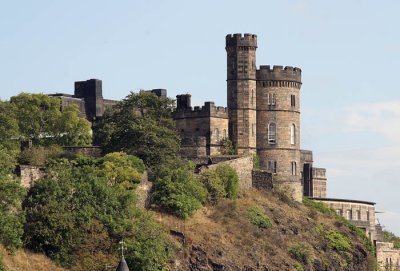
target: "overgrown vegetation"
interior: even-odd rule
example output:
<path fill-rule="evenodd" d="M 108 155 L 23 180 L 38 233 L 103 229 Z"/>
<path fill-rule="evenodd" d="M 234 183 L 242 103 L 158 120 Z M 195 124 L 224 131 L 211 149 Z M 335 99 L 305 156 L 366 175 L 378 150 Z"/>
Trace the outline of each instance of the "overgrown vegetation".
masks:
<path fill-rule="evenodd" d="M 6 271 L 4 266 L 2 257 L 0 254 L 0 271 Z"/>
<path fill-rule="evenodd" d="M 272 223 L 269 217 L 266 215 L 264 210 L 256 206 L 253 206 L 248 209 L 248 217 L 251 223 L 256 226 L 260 228 L 268 228 L 272 227 Z"/>
<path fill-rule="evenodd" d="M 389 231 L 385 230 L 383 232 L 383 237 L 385 242 L 392 242 L 394 246 L 394 248 L 399 249 L 400 249 L 400 237 L 397 236 L 393 233 Z"/>
<path fill-rule="evenodd" d="M 161 167 L 157 173 L 157 177 L 154 186 L 154 191 L 152 197 L 153 205 L 158 208 L 160 208 L 164 211 L 174 214 L 179 217 L 185 219 L 192 215 L 195 210 L 199 209 L 206 200 L 207 196 L 207 191 L 201 182 L 193 175 L 194 165 L 190 163 L 178 160 L 172 164 Z"/>
<path fill-rule="evenodd" d="M 289 248 L 289 253 L 291 257 L 304 265 L 308 265 L 313 263 L 313 256 L 314 258 L 312 246 L 311 248 L 310 245 L 303 243 L 296 243 Z"/>
<path fill-rule="evenodd" d="M 49 159 L 53 159 L 59 157 L 64 153 L 62 147 L 55 145 L 46 147 L 42 146 L 34 146 L 21 152 L 19 155 L 18 160 L 19 163 L 25 165 L 29 165 L 43 167 L 45 164 Z"/>
<path fill-rule="evenodd" d="M 231 140 L 227 138 L 223 138 L 220 142 L 221 148 L 220 146 L 220 151 L 222 155 L 235 155 L 237 154 L 237 150 L 236 146 L 234 146 Z"/>
<path fill-rule="evenodd" d="M 132 93 L 123 100 L 105 112 L 102 121 L 96 126 L 95 139 L 96 143 L 102 146 L 106 153 L 123 151 L 124 152 L 138 157 L 144 161 L 145 165 L 151 168 L 156 168 L 166 161 L 176 159 L 179 149 L 179 137 L 175 129 L 175 125 L 171 117 L 171 113 L 174 107 L 174 101 L 168 98 L 159 97 L 152 93 L 144 92 Z"/>

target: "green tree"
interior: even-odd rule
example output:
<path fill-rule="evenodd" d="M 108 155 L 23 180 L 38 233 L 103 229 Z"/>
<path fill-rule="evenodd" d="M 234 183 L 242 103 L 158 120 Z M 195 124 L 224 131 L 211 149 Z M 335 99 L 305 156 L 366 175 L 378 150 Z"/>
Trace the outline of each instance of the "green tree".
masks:
<path fill-rule="evenodd" d="M 239 178 L 235 169 L 228 165 L 222 164 L 217 166 L 215 170 L 218 175 L 221 179 L 225 189 L 226 193 L 226 197 L 232 199 L 236 198 L 239 192 Z"/>
<path fill-rule="evenodd" d="M 102 158 L 102 163 L 101 168 L 107 179 L 110 185 L 114 185 L 119 184 L 128 189 L 134 189 L 136 184 L 140 182 L 144 171 L 144 166 L 143 161 L 134 156 L 121 152 L 116 152 L 114 153 L 110 153 L 106 155 Z"/>
<path fill-rule="evenodd" d="M 54 159 L 47 162 L 47 173 L 46 178 L 39 180 L 30 191 L 24 205 L 26 211 L 25 240 L 27 247 L 35 251 L 44 252 L 54 260 L 64 266 L 70 267 L 74 266 L 74 270 L 103 270 L 104 264 L 118 260 L 117 248 L 120 241 L 123 237 L 128 245 L 126 256 L 127 260 L 136 263 L 137 270 L 161 270 L 168 260 L 170 253 L 165 231 L 158 225 L 154 221 L 147 213 L 136 208 L 136 196 L 134 190 L 126 190 L 124 183 L 116 180 L 126 175 L 111 175 L 105 174 L 104 163 L 120 162 L 125 166 L 131 167 L 136 163 L 140 164 L 138 159 L 119 153 L 109 155 L 103 159 L 80 157 L 74 160 L 60 159 Z M 144 167 L 139 166 L 137 172 L 142 171 Z"/>
<path fill-rule="evenodd" d="M 195 210 L 201 208 L 207 197 L 207 191 L 203 185 L 193 174 L 193 166 L 187 163 L 181 161 L 177 161 L 159 169 L 155 183 L 152 198 L 154 205 L 181 218 L 185 219 L 191 216 Z"/>
<path fill-rule="evenodd" d="M 0 100 L 0 147 L 6 149 L 11 153 L 16 152 L 19 148 L 19 129 L 15 114 L 16 112 L 14 105 Z"/>
<path fill-rule="evenodd" d="M 95 142 L 103 147 L 106 153 L 122 151 L 141 158 L 148 167 L 158 166 L 165 161 L 173 159 L 176 157 L 179 150 L 179 138 L 175 130 L 175 125 L 171 117 L 171 113 L 174 107 L 174 101 L 168 98 L 159 97 L 154 94 L 146 92 L 132 93 L 105 113 L 103 118 L 96 128 L 96 134 Z"/>
<path fill-rule="evenodd" d="M 76 105 L 71 105 L 67 106 L 60 112 L 60 99 L 42 94 L 34 94 L 22 93 L 12 97 L 10 101 L 15 110 L 15 114 L 19 129 L 20 138 L 25 140 L 32 139 L 36 145 L 48 146 L 56 144 L 61 146 L 88 145 L 91 143 L 91 133 L 90 124 L 86 119 L 79 117 L 79 111 Z"/>
<path fill-rule="evenodd" d="M 25 189 L 22 188 L 17 180 L 16 180 L 9 174 L 0 174 L 0 243 L 4 245 L 9 251 L 13 252 L 22 246 L 23 225 L 24 219 L 24 213 L 21 206 L 22 202 L 26 193 Z"/>

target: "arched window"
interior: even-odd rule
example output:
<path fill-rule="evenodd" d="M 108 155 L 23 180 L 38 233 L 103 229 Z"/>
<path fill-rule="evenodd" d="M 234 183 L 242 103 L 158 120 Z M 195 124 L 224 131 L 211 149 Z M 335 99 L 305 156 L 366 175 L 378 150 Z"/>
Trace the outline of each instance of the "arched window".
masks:
<path fill-rule="evenodd" d="M 296 176 L 297 174 L 297 166 L 295 161 L 291 162 L 291 172 L 293 176 Z"/>
<path fill-rule="evenodd" d="M 296 129 L 295 124 L 291 124 L 290 130 L 291 128 L 290 136 L 291 134 L 290 141 L 293 146 L 294 145 L 296 144 Z"/>
<path fill-rule="evenodd" d="M 218 143 L 219 143 L 219 131 L 217 127 L 214 131 L 215 137 L 215 142 Z"/>
<path fill-rule="evenodd" d="M 226 139 L 227 137 L 227 133 L 226 129 L 223 129 L 223 139 Z"/>
<path fill-rule="evenodd" d="M 346 219 L 348 220 L 352 220 L 352 211 L 350 210 L 346 210 Z"/>
<path fill-rule="evenodd" d="M 361 220 L 361 211 L 360 210 L 356 210 L 356 216 L 355 220 Z"/>
<path fill-rule="evenodd" d="M 276 124 L 274 123 L 270 123 L 268 126 L 268 143 L 271 144 L 276 144 Z"/>

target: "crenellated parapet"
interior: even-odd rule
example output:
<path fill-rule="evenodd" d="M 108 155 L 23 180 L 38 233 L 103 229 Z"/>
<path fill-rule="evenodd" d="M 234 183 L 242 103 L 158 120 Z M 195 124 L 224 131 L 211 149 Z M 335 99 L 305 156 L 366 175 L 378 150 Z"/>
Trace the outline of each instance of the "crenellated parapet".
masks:
<path fill-rule="evenodd" d="M 228 109 L 225 107 L 219 106 L 215 106 L 215 102 L 205 102 L 204 106 L 195 106 L 193 109 L 191 106 L 178 108 L 173 112 L 173 119 L 194 118 L 214 117 L 219 118 L 228 118 Z"/>
<path fill-rule="evenodd" d="M 296 67 L 286 66 L 287 67 L 279 66 L 273 66 L 272 68 L 268 65 L 261 65 L 257 72 L 257 81 L 265 86 L 274 87 L 289 87 L 300 88 L 301 84 L 301 69 Z"/>
<path fill-rule="evenodd" d="M 240 50 L 240 48 L 244 50 L 255 50 L 257 47 L 257 35 L 253 34 L 246 33 L 243 35 L 239 33 L 235 34 L 228 34 L 226 37 L 226 50 L 231 47 L 235 48 L 235 51 L 238 47 Z"/>

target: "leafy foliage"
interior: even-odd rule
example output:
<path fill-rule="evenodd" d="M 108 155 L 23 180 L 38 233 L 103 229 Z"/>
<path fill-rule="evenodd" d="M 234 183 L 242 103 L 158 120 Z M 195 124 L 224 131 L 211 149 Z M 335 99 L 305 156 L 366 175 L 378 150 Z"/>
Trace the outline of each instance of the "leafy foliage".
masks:
<path fill-rule="evenodd" d="M 192 215 L 194 211 L 202 207 L 202 203 L 205 202 L 207 195 L 207 191 L 202 184 L 195 177 L 193 173 L 193 165 L 187 163 L 182 161 L 177 161 L 167 166 L 162 167 L 158 170 L 154 188 L 153 196 L 152 200 L 155 206 L 158 207 L 179 217 L 185 219 Z"/>
<path fill-rule="evenodd" d="M 217 166 L 214 170 L 207 170 L 203 171 L 200 177 L 201 182 L 204 184 L 208 191 L 208 201 L 212 203 L 216 203 L 219 199 L 224 198 L 228 198 L 233 199 L 237 197 L 239 190 L 239 178 L 235 170 L 231 166 L 222 164 Z"/>
<path fill-rule="evenodd" d="M 235 155 L 237 154 L 237 150 L 235 146 L 233 144 L 231 140 L 227 138 L 225 138 L 221 140 L 220 143 L 221 144 L 220 151 L 222 155 Z"/>
<path fill-rule="evenodd" d="M 175 125 L 171 117 L 171 113 L 173 109 L 174 101 L 170 99 L 159 97 L 154 94 L 146 92 L 132 93 L 105 113 L 103 119 L 96 128 L 95 139 L 96 143 L 104 147 L 105 152 L 115 152 L 122 151 L 138 157 L 143 160 L 147 167 L 154 167 L 159 165 L 164 161 L 176 158 L 179 148 L 179 138 L 175 130 Z"/>
<path fill-rule="evenodd" d="M 264 210 L 256 206 L 252 206 L 247 210 L 249 219 L 252 224 L 260 228 L 268 228 L 272 227 L 272 223 L 269 217 L 266 215 Z"/>
<path fill-rule="evenodd" d="M 1 137 L 0 147 L 12 153 L 18 150 L 19 146 L 19 140 L 18 142 L 19 134 L 18 125 L 15 114 L 15 109 L 14 105 L 4 101 L 0 101 L 0 139 Z"/>
<path fill-rule="evenodd" d="M 45 146 L 56 145 L 64 146 L 87 145 L 91 144 L 91 131 L 90 124 L 86 119 L 79 117 L 79 108 L 75 105 L 71 105 L 67 106 L 60 112 L 60 99 L 42 94 L 34 94 L 22 93 L 12 97 L 10 101 L 12 105 L 9 111 L 14 113 L 19 129 L 19 138 L 25 140 L 32 139 L 35 145 Z"/>
<path fill-rule="evenodd" d="M 3 263 L 2 257 L 0 254 L 0 271 L 6 271 Z"/>
<path fill-rule="evenodd" d="M 125 257 L 138 270 L 163 270 L 170 256 L 169 246 L 165 232 L 153 219 L 149 214 L 136 208 L 136 196 L 134 190 L 125 188 L 133 176 L 139 177 L 144 168 L 142 162 L 136 158 L 122 153 L 112 153 L 101 159 L 97 159 L 86 157 L 79 157 L 75 160 L 59 159 L 47 161 L 47 174 L 45 178 L 38 181 L 30 191 L 24 205 L 27 215 L 25 227 L 25 242 L 28 248 L 45 253 L 63 266 L 72 267 L 77 270 L 103 270 L 105 264 L 118 260 L 116 252 L 118 243 L 123 237 L 129 247 Z M 122 172 L 122 168 L 127 169 L 126 173 Z"/>
<path fill-rule="evenodd" d="M 24 219 L 24 214 L 22 210 L 21 205 L 23 199 L 26 193 L 25 189 L 23 189 L 17 181 L 9 175 L 0 175 L 0 243 L 4 245 L 9 251 L 13 252 L 22 246 L 23 225 Z"/>
<path fill-rule="evenodd" d="M 397 236 L 393 233 L 389 231 L 385 230 L 383 232 L 383 238 L 385 242 L 392 242 L 394 244 L 394 248 L 399 249 L 400 249 L 400 237 Z"/>
<path fill-rule="evenodd" d="M 134 156 L 121 152 L 117 152 L 108 154 L 102 158 L 102 162 L 101 167 L 104 174 L 110 185 L 121 185 L 127 189 L 131 189 L 135 188 L 135 184 L 139 183 L 141 179 L 142 175 L 144 171 L 144 166 L 143 161 Z"/>

